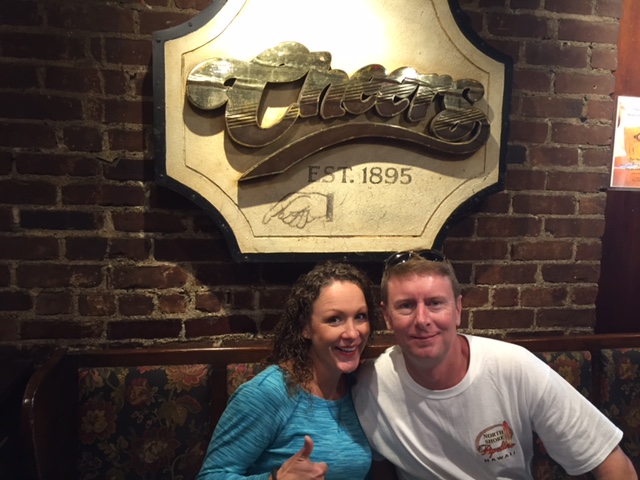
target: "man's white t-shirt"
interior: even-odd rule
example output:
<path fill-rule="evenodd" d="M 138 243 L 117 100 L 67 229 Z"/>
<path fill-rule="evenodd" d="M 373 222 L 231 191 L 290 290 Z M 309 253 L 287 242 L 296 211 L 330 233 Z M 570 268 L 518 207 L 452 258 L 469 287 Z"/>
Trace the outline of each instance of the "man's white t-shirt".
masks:
<path fill-rule="evenodd" d="M 533 455 L 533 431 L 537 432 L 550 455 L 573 476 L 590 471 L 603 462 L 621 440 L 623 433 L 573 387 L 547 365 L 523 347 L 483 337 L 465 336 L 469 343 L 470 359 L 468 372 L 460 383 L 450 389 L 435 391 L 421 387 L 408 374 L 400 346 L 391 347 L 377 359 L 365 362 L 360 369 L 353 396 L 360 422 L 374 452 L 374 459 L 384 457 L 395 465 L 401 480 L 450 479 L 461 480 L 531 479 L 530 463 Z"/>

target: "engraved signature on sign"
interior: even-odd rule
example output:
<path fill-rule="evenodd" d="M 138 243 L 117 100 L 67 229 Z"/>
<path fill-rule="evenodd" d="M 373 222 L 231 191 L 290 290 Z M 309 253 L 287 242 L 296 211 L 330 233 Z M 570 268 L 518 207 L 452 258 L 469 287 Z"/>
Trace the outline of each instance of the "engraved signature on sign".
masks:
<path fill-rule="evenodd" d="M 323 218 L 328 221 L 333 221 L 333 194 L 326 194 L 311 192 L 293 192 L 288 194 L 279 201 L 267 212 L 263 218 L 263 224 L 268 224 L 273 218 L 277 218 L 285 224 L 297 228 L 302 229 L 308 224 L 315 220 Z"/>
<path fill-rule="evenodd" d="M 327 52 L 310 52 L 302 43 L 284 42 L 261 53 L 249 62 L 226 58 L 212 58 L 199 64 L 190 71 L 186 83 L 187 98 L 192 105 L 203 110 L 214 110 L 225 106 L 225 123 L 230 139 L 243 147 L 261 148 L 281 140 L 281 147 L 243 173 L 241 181 L 282 173 L 301 160 L 323 149 L 349 140 L 376 137 L 404 141 L 447 155 L 449 159 L 464 158 L 480 149 L 489 137 L 489 124 L 485 113 L 473 105 L 484 97 L 484 85 L 473 79 L 453 80 L 450 75 L 422 74 L 410 67 L 401 67 L 389 72 L 380 64 L 366 65 L 350 76 L 344 71 L 331 68 L 331 54 Z M 270 84 L 292 84 L 302 82 L 296 102 L 287 106 L 277 120 L 268 126 L 260 125 L 259 112 Z M 287 137 L 291 128 L 300 118 L 318 117 L 329 122 L 319 126 L 317 130 L 298 138 Z"/>

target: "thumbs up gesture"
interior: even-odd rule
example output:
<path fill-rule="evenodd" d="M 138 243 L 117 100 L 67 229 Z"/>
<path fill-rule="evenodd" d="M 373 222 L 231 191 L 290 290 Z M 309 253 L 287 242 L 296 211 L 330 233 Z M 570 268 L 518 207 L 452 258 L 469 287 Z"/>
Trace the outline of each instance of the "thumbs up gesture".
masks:
<path fill-rule="evenodd" d="M 277 472 L 277 480 L 323 480 L 328 468 L 327 464 L 323 462 L 316 463 L 311 461 L 309 458 L 313 450 L 314 445 L 312 440 L 309 436 L 305 436 L 304 443 L 301 449 L 284 463 Z"/>

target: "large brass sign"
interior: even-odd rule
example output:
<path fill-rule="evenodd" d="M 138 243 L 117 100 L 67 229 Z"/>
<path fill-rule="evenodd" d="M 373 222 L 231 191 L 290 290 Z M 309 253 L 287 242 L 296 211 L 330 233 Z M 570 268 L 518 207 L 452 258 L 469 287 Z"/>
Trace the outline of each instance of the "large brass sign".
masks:
<path fill-rule="evenodd" d="M 439 246 L 450 223 L 465 211 L 465 206 L 502 187 L 510 62 L 498 53 L 481 50 L 461 30 L 447 0 L 376 0 L 324 1 L 303 15 L 299 0 L 232 0 L 214 3 L 190 23 L 154 34 L 155 133 L 158 182 L 185 194 L 210 213 L 225 233 L 236 260 L 247 260 L 316 255 L 373 256 L 391 251 Z"/>

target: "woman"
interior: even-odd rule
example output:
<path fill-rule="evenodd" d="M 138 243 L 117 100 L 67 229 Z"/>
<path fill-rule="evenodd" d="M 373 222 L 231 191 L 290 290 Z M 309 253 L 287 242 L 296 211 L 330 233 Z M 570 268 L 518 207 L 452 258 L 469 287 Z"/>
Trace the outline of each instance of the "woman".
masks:
<path fill-rule="evenodd" d="M 215 430 L 198 480 L 298 480 L 315 479 L 338 480 L 359 480 L 367 478 L 371 463 L 371 452 L 354 410 L 350 391 L 351 373 L 355 371 L 370 333 L 369 313 L 375 311 L 370 281 L 361 271 L 351 265 L 329 262 L 319 265 L 298 279 L 286 302 L 282 318 L 276 329 L 273 351 L 267 362 L 272 364 L 250 381 L 240 386 L 232 397 Z"/>

